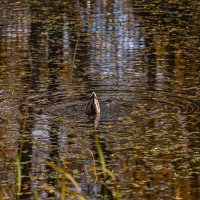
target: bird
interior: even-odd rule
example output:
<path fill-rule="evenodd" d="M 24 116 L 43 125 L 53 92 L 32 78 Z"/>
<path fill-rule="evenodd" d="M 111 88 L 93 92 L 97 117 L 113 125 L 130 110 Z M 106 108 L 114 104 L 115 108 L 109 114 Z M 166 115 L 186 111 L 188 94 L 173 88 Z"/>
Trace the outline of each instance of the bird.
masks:
<path fill-rule="evenodd" d="M 88 102 L 85 109 L 85 113 L 89 115 L 99 115 L 100 113 L 100 107 L 99 103 L 97 99 L 97 96 L 95 92 L 92 92 L 92 93 Z"/>

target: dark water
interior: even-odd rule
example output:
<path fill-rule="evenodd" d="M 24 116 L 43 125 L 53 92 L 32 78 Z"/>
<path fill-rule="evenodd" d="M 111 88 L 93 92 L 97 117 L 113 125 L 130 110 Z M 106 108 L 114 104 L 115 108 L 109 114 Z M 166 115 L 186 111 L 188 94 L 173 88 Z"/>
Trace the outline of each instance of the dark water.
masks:
<path fill-rule="evenodd" d="M 200 4 L 198 0 L 182 1 L 173 1 L 89 0 L 57 0 L 53 1 L 21 0 L 17 1 L 7 0 L 2 0 L 0 8 L 0 140 L 0 192 L 2 199 L 15 199 L 17 191 L 17 177 L 16 154 L 21 155 L 21 178 L 22 184 L 19 199 L 33 199 L 34 193 L 40 199 L 60 199 L 61 179 L 56 171 L 49 166 L 48 162 L 53 162 L 73 176 L 82 190 L 76 191 L 70 181 L 66 182 L 67 187 L 91 200 L 104 199 L 138 200 L 173 199 L 195 200 L 200 199 L 200 185 L 199 168 L 200 164 L 199 143 L 200 121 Z M 101 107 L 101 114 L 100 119 L 86 116 L 82 111 L 92 91 L 96 91 Z M 101 146 L 107 167 L 115 175 L 116 181 L 111 178 L 103 179 L 99 155 L 95 141 L 98 141 Z M 96 165 L 98 179 L 94 184 L 94 160 Z M 72 194 L 68 193 L 67 199 L 73 199 Z M 98 128 L 94 130 L 94 123 L 98 123 Z"/>

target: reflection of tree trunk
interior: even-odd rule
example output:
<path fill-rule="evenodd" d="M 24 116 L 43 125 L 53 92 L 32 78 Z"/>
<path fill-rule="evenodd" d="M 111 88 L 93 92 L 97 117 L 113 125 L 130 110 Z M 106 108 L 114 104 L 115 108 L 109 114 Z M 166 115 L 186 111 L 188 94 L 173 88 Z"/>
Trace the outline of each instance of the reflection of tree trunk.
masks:
<path fill-rule="evenodd" d="M 68 4 L 66 6 L 66 17 L 67 21 L 75 21 L 75 23 L 73 24 L 68 24 L 69 44 L 71 52 L 72 63 L 75 65 L 78 64 L 79 68 L 78 68 L 81 73 L 79 73 L 82 77 L 82 75 L 86 69 L 85 70 L 85 66 L 88 66 L 89 57 L 88 54 L 89 43 L 89 39 L 88 35 L 90 34 L 90 29 L 89 31 L 88 25 L 90 22 L 86 20 L 91 20 L 90 18 L 86 18 L 84 21 L 81 17 L 82 14 L 81 11 L 84 12 L 87 10 L 87 4 L 86 2 L 77 4 L 77 1 L 72 0 L 72 1 L 70 0 Z M 77 9 L 71 8 L 72 2 L 73 2 Z M 91 13 L 86 13 L 89 14 Z"/>
<path fill-rule="evenodd" d="M 49 125 L 50 127 L 49 135 L 50 141 L 49 147 L 50 145 L 49 153 L 49 157 L 48 161 L 56 163 L 58 161 L 59 157 L 59 134 L 58 136 L 59 128 L 59 122 L 52 120 Z M 58 68 L 57 64 L 54 63 L 52 59 L 53 64 L 52 62 L 48 65 L 49 69 L 49 84 L 48 89 L 49 103 L 52 104 L 56 103 L 57 99 L 53 98 L 54 95 L 52 94 L 57 91 L 58 87 Z M 55 172 L 52 168 L 47 165 L 48 172 L 49 176 L 47 181 L 49 186 L 56 186 L 56 182 L 54 177 L 53 175 Z M 50 193 L 49 192 L 48 197 L 55 197 L 55 193 Z M 55 47 L 54 50 L 58 47 Z"/>
<path fill-rule="evenodd" d="M 40 9 L 46 5 L 40 4 L 34 5 L 34 3 L 33 2 L 30 6 L 31 11 L 32 15 L 31 26 L 31 32 L 30 39 L 31 53 L 29 53 L 29 62 L 31 67 L 32 77 L 32 84 L 33 88 L 31 89 L 35 89 L 35 84 L 39 84 L 39 80 L 40 73 L 42 69 L 41 69 L 43 65 L 45 57 L 45 43 L 46 37 L 44 33 L 45 33 L 46 27 L 46 13 L 42 13 L 42 14 L 40 17 L 40 19 L 38 19 L 38 15 L 39 9 Z M 43 57 L 43 61 L 42 59 Z"/>
<path fill-rule="evenodd" d="M 37 6 L 31 5 L 30 7 L 32 15 L 30 38 L 29 45 L 32 49 L 29 49 L 28 57 L 24 61 L 24 70 L 27 77 L 22 81 L 24 81 L 23 85 L 26 85 L 24 93 L 26 95 L 25 102 L 21 102 L 20 108 L 23 119 L 20 123 L 20 128 L 19 145 L 20 143 L 19 152 L 21 160 L 22 172 L 22 183 L 21 194 L 20 199 L 31 199 L 33 193 L 29 191 L 31 191 L 31 180 L 32 156 L 32 131 L 34 126 L 35 116 L 34 118 L 35 109 L 34 105 L 34 100 L 30 100 L 33 102 L 29 102 L 28 100 L 31 90 L 31 96 L 37 91 L 37 87 L 39 83 L 40 69 L 41 62 L 40 57 L 41 59 L 42 45 L 42 39 L 41 35 L 44 30 L 44 24 L 34 19 L 34 15 L 38 8 Z"/>
<path fill-rule="evenodd" d="M 49 5 L 49 13 L 48 17 L 50 21 L 48 29 L 48 53 L 49 51 L 48 60 L 49 60 L 48 65 L 48 103 L 52 105 L 52 104 L 56 103 L 62 99 L 56 99 L 55 95 L 54 94 L 58 89 L 59 83 L 58 83 L 60 68 L 61 70 L 62 61 L 61 56 L 62 58 L 63 30 L 63 26 L 64 24 L 62 16 L 57 17 L 57 13 L 59 13 L 61 8 L 60 7 L 60 3 L 56 4 L 56 0 L 54 5 L 54 3 Z M 48 161 L 56 163 L 59 159 L 59 134 L 58 136 L 59 128 L 59 121 L 58 123 L 56 119 L 54 122 L 53 118 L 49 125 L 50 127 L 49 136 L 50 140 L 50 144 L 49 157 Z M 55 186 L 56 188 L 56 180 L 54 175 L 56 172 L 51 168 L 47 165 L 48 175 L 49 173 L 48 180 L 47 179 L 49 187 L 50 186 Z M 48 193 L 48 197 L 55 197 L 55 193 Z"/>
<path fill-rule="evenodd" d="M 52 162 L 58 165 L 59 155 L 59 134 L 58 136 L 59 128 L 59 123 L 56 123 L 56 121 L 50 121 L 52 122 L 48 125 L 51 127 L 49 133 L 50 142 L 49 146 L 49 157 L 48 162 Z M 48 176 L 47 183 L 48 181 L 48 186 L 51 186 L 56 187 L 57 184 L 55 177 L 56 172 L 52 168 L 47 165 L 47 167 L 46 167 L 48 171 Z M 54 193 L 48 193 L 48 197 L 54 197 L 57 195 Z M 58 188 L 54 188 L 56 189 Z"/>
<path fill-rule="evenodd" d="M 4 65 L 4 61 L 5 63 L 4 58 L 3 56 L 2 56 L 4 52 L 3 42 L 4 43 L 2 36 L 2 27 L 0 24 L 0 65 Z"/>
<path fill-rule="evenodd" d="M 173 73 L 174 68 L 175 64 L 175 44 L 176 42 L 173 35 L 168 39 L 170 39 L 168 43 L 167 50 L 166 48 L 168 57 L 167 61 L 168 59 L 168 65 L 167 70 L 170 75 L 174 74 Z"/>
<path fill-rule="evenodd" d="M 153 90 L 155 89 L 156 85 L 156 52 L 153 41 L 154 37 L 154 36 L 150 34 L 151 35 L 147 35 L 145 42 L 146 41 L 147 58 L 148 58 L 147 68 L 148 66 L 147 71 L 148 85 L 148 89 Z"/>
<path fill-rule="evenodd" d="M 31 136 L 34 123 L 33 111 L 33 107 L 29 106 L 29 103 L 27 99 L 25 99 L 25 102 L 22 102 L 22 106 L 21 111 L 23 118 L 23 119 L 20 124 L 20 128 L 19 145 L 18 150 L 19 148 L 19 155 L 21 163 L 21 173 L 22 183 L 20 199 L 30 199 L 32 194 L 30 193 L 31 187 L 31 181 L 30 177 L 31 171 L 32 162 L 31 158 L 32 152 L 32 136 Z"/>

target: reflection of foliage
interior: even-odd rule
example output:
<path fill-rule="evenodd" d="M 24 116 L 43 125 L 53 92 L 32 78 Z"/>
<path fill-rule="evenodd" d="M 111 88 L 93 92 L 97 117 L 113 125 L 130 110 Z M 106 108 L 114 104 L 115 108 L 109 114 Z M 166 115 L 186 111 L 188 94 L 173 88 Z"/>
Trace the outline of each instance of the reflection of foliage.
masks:
<path fill-rule="evenodd" d="M 177 1 L 179 0 L 172 1 L 166 0 L 161 2 L 157 0 L 155 0 L 151 1 L 151 3 L 148 1 L 144 0 L 142 1 L 134 1 L 134 8 L 137 14 L 144 16 L 142 17 L 147 20 L 147 24 L 150 20 L 151 22 L 149 25 L 155 24 L 153 25 L 162 26 L 160 27 L 161 29 L 163 24 L 165 26 L 165 30 L 168 29 L 168 32 L 172 27 L 177 28 L 185 28 L 190 25 L 190 29 L 185 29 L 184 32 L 187 31 L 191 32 L 191 25 L 197 23 L 195 22 L 200 21 L 200 20 L 195 13 L 198 13 L 198 5 L 197 7 L 193 6 L 197 4 L 195 0 L 185 1 Z"/>

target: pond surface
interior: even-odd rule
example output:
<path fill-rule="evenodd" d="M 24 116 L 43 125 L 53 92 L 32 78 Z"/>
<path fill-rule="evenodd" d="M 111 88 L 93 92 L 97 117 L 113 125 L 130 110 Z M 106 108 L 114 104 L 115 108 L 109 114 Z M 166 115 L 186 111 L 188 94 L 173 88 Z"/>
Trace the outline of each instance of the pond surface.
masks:
<path fill-rule="evenodd" d="M 200 185 L 199 168 L 200 164 L 199 143 L 200 119 L 200 5 L 198 0 L 182 1 L 161 1 L 103 0 L 57 0 L 53 1 L 21 0 L 17 1 L 3 0 L 0 7 L 0 191 L 0 199 L 65 199 L 84 198 L 89 200 L 106 199 L 138 200 L 173 199 L 195 200 L 200 199 Z M 89 117 L 82 111 L 93 91 L 97 94 L 101 109 L 100 117 Z M 78 190 L 70 179 L 65 180 L 59 170 L 62 170 L 73 176 L 79 186 Z M 103 166 L 105 160 L 107 172 Z"/>

